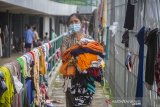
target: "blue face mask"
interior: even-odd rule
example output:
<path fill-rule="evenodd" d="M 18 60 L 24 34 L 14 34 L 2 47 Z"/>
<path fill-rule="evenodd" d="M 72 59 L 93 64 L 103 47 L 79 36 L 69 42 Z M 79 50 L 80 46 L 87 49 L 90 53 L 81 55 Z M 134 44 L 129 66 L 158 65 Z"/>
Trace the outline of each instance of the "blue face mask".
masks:
<path fill-rule="evenodd" d="M 81 25 L 79 24 L 70 24 L 69 27 L 69 31 L 73 32 L 71 33 L 79 32 L 81 28 Z"/>

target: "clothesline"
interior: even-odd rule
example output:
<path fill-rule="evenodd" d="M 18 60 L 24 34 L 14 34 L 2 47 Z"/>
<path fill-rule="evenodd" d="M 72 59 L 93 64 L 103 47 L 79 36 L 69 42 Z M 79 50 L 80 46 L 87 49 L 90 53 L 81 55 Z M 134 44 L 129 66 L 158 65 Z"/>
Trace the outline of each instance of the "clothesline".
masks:
<path fill-rule="evenodd" d="M 49 56 L 52 57 L 54 56 L 56 61 L 57 60 L 60 58 L 59 48 L 55 46 L 58 39 L 62 38 L 63 35 L 62 35 L 53 40 L 38 47 L 33 49 L 29 52 L 26 53 L 20 57 L 19 56 L 16 60 L 6 64 L 0 67 L 0 71 L 4 73 L 6 72 L 10 72 L 11 73 L 10 78 L 6 78 L 10 76 L 8 75 L 4 75 L 5 80 L 9 82 L 12 77 L 12 82 L 6 83 L 8 89 L 4 93 L 0 98 L 0 103 L 1 105 L 5 107 L 8 106 L 21 107 L 25 104 L 29 105 L 33 104 L 40 105 L 41 101 L 41 96 L 40 98 L 41 91 L 41 87 L 38 83 L 42 84 L 43 80 L 41 81 L 42 77 L 43 79 L 47 73 L 48 70 L 51 69 L 51 63 L 53 59 L 49 59 Z M 3 100 L 2 98 L 8 97 L 7 92 L 8 92 L 12 93 L 10 96 L 10 98 L 14 97 L 13 100 L 9 101 L 7 99 L 2 102 L 1 101 Z M 58 48 L 54 51 L 55 53 L 54 54 L 50 56 L 50 52 L 49 51 L 52 47 L 54 48 Z M 20 100 L 15 100 L 18 98 Z M 9 87 L 9 83 L 11 87 Z M 27 97 L 26 95 L 25 93 L 27 93 Z M 13 93 L 12 92 L 11 90 L 13 90 Z M 10 103 L 5 103 L 8 102 Z M 34 92 L 34 96 L 33 94 Z M 25 100 L 24 98 L 25 96 Z"/>

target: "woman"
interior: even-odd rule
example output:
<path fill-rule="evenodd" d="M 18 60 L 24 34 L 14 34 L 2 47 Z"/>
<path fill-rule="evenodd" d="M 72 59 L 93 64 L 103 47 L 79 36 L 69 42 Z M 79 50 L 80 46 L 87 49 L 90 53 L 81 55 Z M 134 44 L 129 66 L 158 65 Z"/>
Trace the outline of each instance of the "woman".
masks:
<path fill-rule="evenodd" d="M 76 39 L 77 41 L 81 39 L 80 38 L 84 37 L 85 35 L 81 30 L 81 23 L 82 19 L 80 15 L 78 14 L 73 14 L 71 15 L 70 15 L 68 19 L 68 23 L 67 23 L 69 28 L 69 32 L 71 32 L 71 35 L 68 36 L 64 38 L 62 48 L 62 53 L 68 48 L 72 46 L 72 45 L 76 43 Z"/>
<path fill-rule="evenodd" d="M 102 76 L 101 69 L 99 66 L 102 58 L 98 57 L 100 56 L 103 57 L 103 48 L 100 44 L 95 41 L 90 37 L 89 36 L 84 34 L 82 30 L 81 16 L 78 14 L 72 14 L 68 19 L 68 24 L 70 35 L 64 38 L 61 51 L 62 53 L 62 61 L 63 63 L 60 69 L 60 71 L 64 76 L 65 81 L 64 82 L 64 91 L 66 94 L 66 103 L 67 107 L 86 107 L 90 106 L 92 99 L 92 97 L 95 92 L 95 86 L 94 81 L 99 81 L 100 83 L 102 79 L 101 76 Z"/>
<path fill-rule="evenodd" d="M 39 37 L 37 30 L 37 29 L 34 25 L 33 29 L 34 35 L 34 47 L 37 47 L 38 46 L 38 42 L 40 38 Z"/>

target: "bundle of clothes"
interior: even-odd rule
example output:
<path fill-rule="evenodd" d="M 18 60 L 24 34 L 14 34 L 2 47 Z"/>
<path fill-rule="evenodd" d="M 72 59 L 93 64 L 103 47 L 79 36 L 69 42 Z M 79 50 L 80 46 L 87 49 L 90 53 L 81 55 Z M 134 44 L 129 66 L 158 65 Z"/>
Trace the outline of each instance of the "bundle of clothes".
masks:
<path fill-rule="evenodd" d="M 77 44 L 73 45 L 62 54 L 62 61 L 63 63 L 60 69 L 60 71 L 63 75 L 65 77 L 64 86 L 64 92 L 66 92 L 71 97 L 69 97 L 72 104 L 72 106 L 81 106 L 90 105 L 91 102 L 93 98 L 93 94 L 95 93 L 95 81 L 102 83 L 103 81 L 103 69 L 105 64 L 103 59 L 104 57 L 104 50 L 103 46 L 99 43 L 93 40 L 94 39 L 82 38 Z"/>

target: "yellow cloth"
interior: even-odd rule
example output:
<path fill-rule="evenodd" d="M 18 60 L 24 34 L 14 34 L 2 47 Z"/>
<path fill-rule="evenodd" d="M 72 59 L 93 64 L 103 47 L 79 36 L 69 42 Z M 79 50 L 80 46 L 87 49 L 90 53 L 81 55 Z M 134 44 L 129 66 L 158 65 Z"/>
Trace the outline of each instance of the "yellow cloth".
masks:
<path fill-rule="evenodd" d="M 44 75 L 46 72 L 47 71 L 46 64 L 45 60 L 44 55 L 40 47 L 38 49 L 40 53 L 40 60 L 39 64 L 40 68 L 39 70 L 40 74 Z"/>
<path fill-rule="evenodd" d="M 102 23 L 102 27 L 105 28 L 107 23 L 107 0 L 104 0 L 103 3 L 103 10 Z"/>
<path fill-rule="evenodd" d="M 35 59 L 34 60 L 37 71 L 39 71 L 40 67 L 40 54 L 38 49 L 36 48 L 32 50 L 33 55 L 34 53 L 34 57 Z"/>
<path fill-rule="evenodd" d="M 40 71 L 39 73 L 40 67 L 40 57 L 42 54 L 38 51 L 40 50 L 36 48 L 32 50 L 32 52 L 34 55 L 34 59 L 35 65 L 33 67 L 33 71 L 31 72 L 34 72 L 34 76 L 33 74 L 34 78 L 34 83 L 36 91 L 35 93 L 35 97 L 34 101 L 36 105 L 40 105 L 40 93 L 39 80 L 39 75 Z"/>
<path fill-rule="evenodd" d="M 104 60 L 102 60 L 100 65 L 102 69 L 103 68 L 105 67 L 105 63 Z"/>
<path fill-rule="evenodd" d="M 98 56 L 93 54 L 87 53 L 83 54 L 80 54 L 78 57 L 77 66 L 81 72 L 82 71 L 83 71 L 89 68 L 91 64 L 92 61 L 98 61 Z"/>
<path fill-rule="evenodd" d="M 1 68 L 0 66 L 0 73 L 1 71 L 4 75 L 5 81 L 7 88 L 7 90 L 2 94 L 4 95 L 0 96 L 0 107 L 10 107 L 12 102 L 12 98 L 14 94 L 14 88 L 11 76 L 9 69 L 7 69 L 7 68 L 2 66 Z"/>

